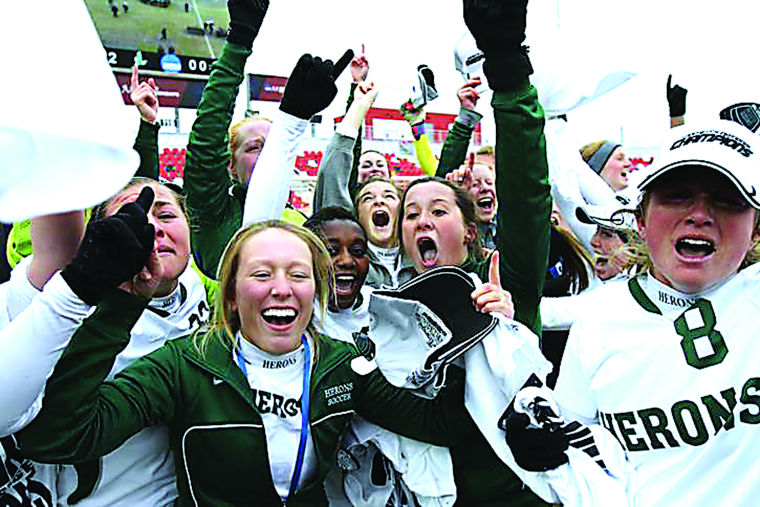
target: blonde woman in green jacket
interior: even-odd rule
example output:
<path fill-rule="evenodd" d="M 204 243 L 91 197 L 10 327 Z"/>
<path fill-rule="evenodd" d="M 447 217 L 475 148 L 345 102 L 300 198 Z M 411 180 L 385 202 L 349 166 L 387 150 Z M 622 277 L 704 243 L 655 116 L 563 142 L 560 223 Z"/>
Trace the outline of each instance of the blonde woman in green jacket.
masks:
<path fill-rule="evenodd" d="M 77 332 L 49 380 L 40 416 L 20 434 L 22 453 L 42 462 L 75 462 L 106 454 L 142 427 L 167 423 L 176 466 L 180 505 L 283 505 L 326 505 L 322 482 L 333 461 L 339 436 L 353 413 L 398 433 L 438 445 L 455 444 L 467 422 L 463 402 L 463 389 L 459 379 L 433 402 L 390 386 L 378 370 L 360 376 L 351 366 L 359 354 L 353 346 L 315 333 L 312 323 L 315 295 L 324 307 L 331 275 L 331 259 L 319 239 L 305 229 L 276 221 L 252 225 L 235 234 L 221 261 L 218 309 L 213 330 L 173 342 L 130 366 L 109 382 L 102 382 L 114 358 L 127 342 L 130 329 L 145 307 L 145 300 L 133 294 L 150 295 L 150 273 L 132 281 L 132 293 L 113 289 Z"/>

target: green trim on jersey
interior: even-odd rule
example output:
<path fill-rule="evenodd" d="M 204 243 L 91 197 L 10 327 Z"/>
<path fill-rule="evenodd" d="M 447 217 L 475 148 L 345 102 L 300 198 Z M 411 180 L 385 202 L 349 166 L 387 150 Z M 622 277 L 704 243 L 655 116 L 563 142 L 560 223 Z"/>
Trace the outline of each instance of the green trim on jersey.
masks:
<path fill-rule="evenodd" d="M 662 315 L 662 312 L 650 298 L 646 294 L 638 281 L 638 276 L 629 279 L 628 286 L 632 296 L 637 303 L 646 311 L 660 315 Z"/>

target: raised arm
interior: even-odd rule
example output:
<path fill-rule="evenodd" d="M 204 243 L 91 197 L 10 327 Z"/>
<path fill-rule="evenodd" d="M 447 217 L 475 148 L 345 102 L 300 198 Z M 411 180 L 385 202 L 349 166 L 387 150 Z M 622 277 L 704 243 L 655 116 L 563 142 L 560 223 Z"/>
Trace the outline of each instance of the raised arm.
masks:
<path fill-rule="evenodd" d="M 84 233 L 85 227 L 84 212 L 80 210 L 64 213 L 44 216 L 31 219 L 31 240 L 33 255 L 27 274 L 28 280 L 36 289 L 41 290 L 47 282 L 58 270 L 62 269 L 71 261 L 78 249 Z"/>
<path fill-rule="evenodd" d="M 171 396 L 158 397 L 158 381 L 154 377 L 150 397 L 140 382 L 128 382 L 129 388 L 121 391 L 101 385 L 111 369 L 118 353 L 129 343 L 131 331 L 157 286 L 150 281 L 155 274 L 145 266 L 157 266 L 148 262 L 154 243 L 154 228 L 148 221 L 146 212 L 153 202 L 153 189 L 145 187 L 136 201 L 122 206 L 116 214 L 90 223 L 81 247 L 72 261 L 61 273 L 61 277 L 76 296 L 87 304 L 98 306 L 94 314 L 80 326 L 47 382 L 41 413 L 29 426 L 17 434 L 24 455 L 41 461 L 76 462 L 96 457 L 111 451 L 140 429 L 166 420 L 167 411 L 171 411 Z M 120 285 L 145 297 L 136 297 L 116 287 Z"/>
<path fill-rule="evenodd" d="M 480 78 L 473 78 L 464 83 L 457 93 L 460 104 L 460 111 L 451 128 L 445 140 L 437 170 L 435 176 L 444 177 L 450 172 L 460 167 L 465 161 L 472 134 L 478 122 L 482 119 L 482 115 L 474 109 L 480 96 L 475 88 L 480 84 Z"/>
<path fill-rule="evenodd" d="M 184 179 L 188 208 L 192 218 L 191 237 L 195 262 L 205 275 L 213 278 L 223 250 L 230 238 L 242 223 L 243 205 L 229 191 L 233 182 L 229 173 L 230 155 L 227 146 L 228 135 L 227 130 L 231 122 L 236 97 L 244 75 L 244 67 L 267 10 L 268 0 L 231 0 L 227 3 L 230 14 L 230 29 L 227 40 L 218 59 L 214 64 L 200 101 L 198 112 L 189 137 Z"/>
<path fill-rule="evenodd" d="M 267 219 L 279 218 L 285 208 L 289 193 L 298 143 L 308 124 L 308 120 L 328 106 L 332 101 L 337 93 L 335 81 L 352 59 L 353 52 L 349 49 L 336 63 L 306 54 L 302 55 L 289 77 L 280 107 L 280 111 L 272 127 L 265 147 L 257 163 L 257 170 L 252 173 L 248 187 L 243 221 L 243 225 Z"/>
<path fill-rule="evenodd" d="M 118 289 L 114 289 L 106 294 L 93 315 L 87 318 L 75 334 L 48 381 L 45 390 L 45 396 L 40 413 L 28 426 L 16 434 L 23 454 L 37 461 L 52 463 L 69 463 L 95 459 L 116 449 L 128 438 L 146 427 L 167 422 L 173 412 L 174 391 L 180 387 L 172 382 L 170 365 L 166 360 L 166 349 L 161 349 L 135 363 L 111 382 L 104 382 L 116 357 L 129 342 L 131 329 L 144 310 L 148 300 L 138 298 Z"/>
<path fill-rule="evenodd" d="M 358 85 L 354 91 L 354 99 L 343 120 L 338 126 L 332 139 L 326 150 L 318 171 L 313 206 L 315 212 L 322 207 L 331 206 L 341 206 L 353 210 L 353 204 L 350 191 L 350 176 L 353 165 L 353 147 L 361 126 L 378 93 L 378 89 L 373 82 L 366 82 Z"/>
<path fill-rule="evenodd" d="M 75 256 L 31 305 L 0 332 L 0 380 L 3 403 L 0 412 L 0 433 L 12 432 L 19 429 L 33 416 L 39 405 L 35 405 L 44 383 L 70 337 L 94 305 L 100 302 L 109 289 L 129 279 L 143 268 L 153 247 L 154 235 L 153 225 L 149 225 L 143 206 L 149 208 L 153 198 L 152 190 L 148 188 L 137 202 L 124 205 L 114 216 L 91 222 Z"/>
<path fill-rule="evenodd" d="M 132 70 L 130 89 L 130 98 L 137 108 L 141 116 L 138 132 L 133 147 L 140 157 L 140 165 L 135 175 L 158 180 L 159 176 L 158 135 L 160 126 L 157 120 L 158 109 L 159 105 L 157 92 L 158 88 L 153 78 L 139 82 L 137 65 Z"/>
<path fill-rule="evenodd" d="M 494 94 L 492 102 L 496 124 L 496 168 L 497 196 L 499 204 L 497 246 L 500 253 L 501 280 L 504 288 L 512 294 L 515 310 L 515 319 L 525 324 L 540 336 L 539 302 L 547 266 L 550 236 L 550 221 L 551 202 L 544 134 L 544 115 L 535 90 L 526 77 L 533 71 L 523 44 L 525 36 L 526 1 L 488 2 L 464 0 L 465 21 L 485 56 L 484 71 Z"/>
<path fill-rule="evenodd" d="M 436 170 L 439 162 L 433 153 L 430 144 L 429 137 L 426 131 L 424 106 L 415 108 L 412 101 L 408 101 L 401 105 L 400 111 L 405 119 L 409 124 L 414 141 L 415 153 L 423 173 L 426 176 L 435 176 Z"/>

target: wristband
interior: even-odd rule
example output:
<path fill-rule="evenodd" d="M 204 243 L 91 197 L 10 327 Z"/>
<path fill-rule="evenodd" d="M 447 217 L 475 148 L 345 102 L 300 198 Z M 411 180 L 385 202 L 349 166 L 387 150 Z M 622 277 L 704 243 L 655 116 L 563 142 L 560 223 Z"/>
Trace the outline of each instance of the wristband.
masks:
<path fill-rule="evenodd" d="M 413 136 L 415 140 L 419 140 L 426 132 L 426 130 L 425 123 L 419 123 L 417 124 L 411 125 L 412 133 Z"/>

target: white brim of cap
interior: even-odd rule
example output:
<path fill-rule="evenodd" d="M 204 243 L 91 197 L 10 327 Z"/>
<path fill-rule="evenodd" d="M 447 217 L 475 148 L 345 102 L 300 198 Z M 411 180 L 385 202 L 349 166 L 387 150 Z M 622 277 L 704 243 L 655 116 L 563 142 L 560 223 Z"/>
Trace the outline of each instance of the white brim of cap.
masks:
<path fill-rule="evenodd" d="M 758 201 L 757 191 L 754 187 L 750 190 L 746 189 L 744 185 L 735 176 L 732 171 L 721 165 L 709 161 L 697 159 L 685 159 L 662 166 L 647 176 L 638 186 L 639 190 L 643 191 L 655 181 L 672 170 L 685 167 L 703 167 L 714 170 L 727 178 L 736 188 L 742 196 L 748 203 L 752 207 L 760 210 L 760 201 Z"/>
<path fill-rule="evenodd" d="M 588 205 L 585 208 L 581 206 L 576 208 L 576 216 L 579 221 L 585 224 L 595 225 L 610 229 L 621 231 L 629 231 L 635 228 L 628 218 L 631 214 L 627 212 L 616 213 L 625 207 L 621 204 L 620 208 L 616 208 Z"/>

